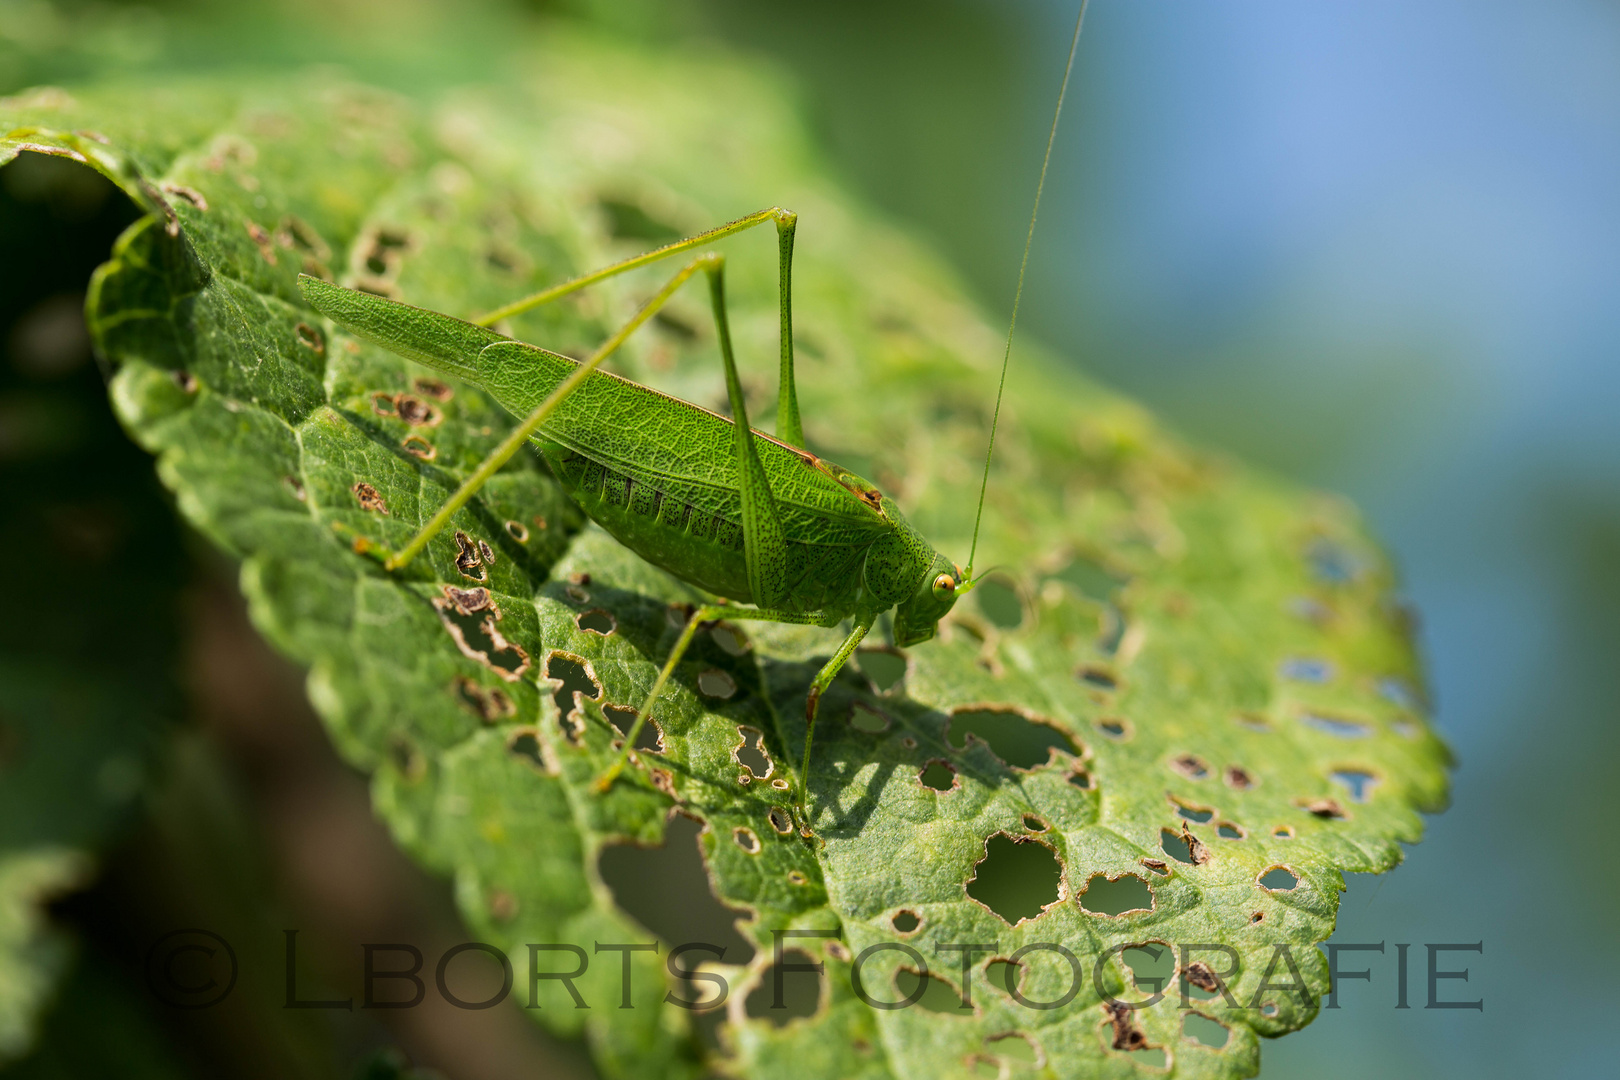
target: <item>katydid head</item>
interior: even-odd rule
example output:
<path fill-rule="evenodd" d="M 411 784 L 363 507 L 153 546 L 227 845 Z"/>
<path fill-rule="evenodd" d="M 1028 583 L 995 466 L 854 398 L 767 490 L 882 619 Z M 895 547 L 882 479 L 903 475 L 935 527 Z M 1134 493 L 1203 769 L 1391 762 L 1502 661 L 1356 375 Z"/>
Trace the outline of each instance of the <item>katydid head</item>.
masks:
<path fill-rule="evenodd" d="M 962 570 L 943 556 L 936 553 L 933 562 L 913 595 L 896 606 L 893 623 L 895 646 L 906 648 L 930 639 L 936 635 L 939 621 L 951 610 L 961 592 L 965 578 Z"/>

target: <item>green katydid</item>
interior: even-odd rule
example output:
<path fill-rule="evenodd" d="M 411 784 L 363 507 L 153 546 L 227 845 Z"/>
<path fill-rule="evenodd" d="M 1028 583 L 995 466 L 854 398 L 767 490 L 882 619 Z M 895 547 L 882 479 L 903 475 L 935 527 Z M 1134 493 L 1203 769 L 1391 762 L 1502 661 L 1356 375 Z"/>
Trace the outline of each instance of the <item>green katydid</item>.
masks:
<path fill-rule="evenodd" d="M 406 545 L 383 560 L 390 571 L 407 565 L 502 466 L 532 439 L 562 486 L 587 515 L 639 556 L 709 593 L 749 607 L 713 602 L 692 612 L 597 790 L 611 787 L 672 674 L 703 623 L 726 619 L 853 627 L 810 684 L 806 701 L 807 730 L 796 801 L 806 831 L 809 758 L 820 697 L 883 613 L 893 609 L 893 642 L 903 649 L 929 640 L 957 599 L 976 585 L 972 569 L 1010 351 L 1039 204 L 1086 7 L 1082 2 L 1053 118 L 1021 263 L 985 460 L 970 556 L 965 570 L 937 552 L 874 485 L 805 449 L 794 378 L 790 273 L 797 215 L 774 207 L 553 286 L 469 322 L 302 275 L 298 281 L 307 302 L 347 332 L 451 376 L 479 385 L 512 414 L 525 417 Z M 694 257 L 583 363 L 501 335 L 490 325 L 622 273 L 766 223 L 776 224 L 779 248 L 780 379 L 775 437 L 751 429 L 731 343 L 725 298 L 723 256 L 709 251 Z M 727 417 L 599 370 L 599 365 L 700 270 L 707 276 L 732 417 Z"/>

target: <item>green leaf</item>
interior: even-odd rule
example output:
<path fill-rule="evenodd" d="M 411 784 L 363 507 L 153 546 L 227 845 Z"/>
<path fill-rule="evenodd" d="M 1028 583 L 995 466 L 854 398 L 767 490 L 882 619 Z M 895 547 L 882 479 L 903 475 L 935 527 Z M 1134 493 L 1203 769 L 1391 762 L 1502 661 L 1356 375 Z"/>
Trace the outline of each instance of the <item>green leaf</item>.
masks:
<path fill-rule="evenodd" d="M 928 642 L 903 656 L 877 643 L 826 696 L 810 780 L 815 836 L 784 829 L 809 677 L 838 641 L 834 631 L 747 625 L 704 634 L 654 714 L 662 746 L 603 798 L 587 787 L 613 754 L 614 719 L 641 700 L 697 592 L 629 554 L 580 516 L 531 455 L 508 467 L 453 523 L 482 557 L 471 567 L 445 534 L 404 575 L 388 576 L 363 549 L 401 544 L 513 423 L 482 395 L 336 333 L 303 306 L 294 278 L 306 271 L 464 317 L 615 258 L 775 203 L 801 213 L 795 299 L 805 426 L 812 448 L 878 482 L 940 549 L 966 558 L 999 337 L 934 257 L 864 212 L 827 179 L 775 81 L 721 56 L 669 57 L 556 30 L 517 59 L 528 80 L 408 101 L 319 72 L 259 83 L 150 83 L 28 95 L 0 104 L 1 147 L 73 153 L 114 179 L 148 211 L 97 276 L 88 306 L 96 340 L 115 364 L 113 403 L 192 523 L 237 557 L 256 625 L 310 669 L 310 693 L 343 756 L 372 775 L 378 812 L 421 862 L 452 877 L 471 932 L 512 954 L 517 998 L 530 1003 L 530 970 L 569 971 L 574 956 L 527 945 L 573 943 L 588 954 L 579 1010 L 560 980 L 538 981 L 534 1016 L 560 1033 L 583 1033 L 609 1076 L 699 1076 L 707 1053 L 667 994 L 703 994 L 665 973 L 665 954 L 594 952 L 594 944 L 651 940 L 616 904 L 596 862 L 606 846 L 661 841 L 673 808 L 704 823 L 699 842 L 716 897 L 743 914 L 752 960 L 730 952 L 721 1068 L 733 1074 L 897 1077 L 1034 1072 L 1119 1075 L 1156 1063 L 1181 1076 L 1248 1076 L 1258 1068 L 1258 1038 L 1296 1030 L 1316 1014 L 1342 873 L 1388 870 L 1444 800 L 1446 752 L 1422 718 L 1420 679 L 1390 568 L 1349 507 L 1184 446 L 1137 407 L 1022 345 L 1014 362 L 978 562 L 1004 568 Z M 709 406 L 725 400 L 713 338 L 694 294 L 614 360 L 622 373 Z M 734 326 L 758 416 L 766 416 L 775 320 L 773 243 L 749 236 L 728 242 Z M 514 320 L 513 335 L 579 356 L 655 287 L 647 276 Z M 1101 996 L 1144 997 L 1156 944 L 1226 946 L 1242 959 L 1226 1000 L 1194 989 L 1137 1011 L 1111 1011 Z M 780 1025 L 771 1019 L 773 930 L 827 966 L 813 1015 Z M 850 959 L 872 948 L 861 986 L 879 1001 L 926 990 L 917 1008 L 876 1010 L 855 996 Z M 959 1009 L 962 959 L 937 943 L 995 943 L 973 957 L 973 1009 Z M 915 949 L 939 982 L 918 983 L 899 944 Z M 1002 959 L 1032 945 L 1010 987 Z M 1222 972 L 1226 953 L 1189 954 Z M 634 1008 L 619 1009 L 624 970 Z"/>

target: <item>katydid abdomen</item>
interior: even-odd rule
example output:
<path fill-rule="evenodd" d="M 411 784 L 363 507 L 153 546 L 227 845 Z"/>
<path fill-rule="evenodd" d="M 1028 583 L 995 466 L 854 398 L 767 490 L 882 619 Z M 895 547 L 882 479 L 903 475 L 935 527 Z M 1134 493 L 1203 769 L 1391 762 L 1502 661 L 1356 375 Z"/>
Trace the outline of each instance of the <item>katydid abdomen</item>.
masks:
<path fill-rule="evenodd" d="M 732 419 L 606 372 L 594 371 L 558 405 L 532 437 L 560 484 L 590 517 L 640 557 L 709 592 L 743 603 L 760 603 L 749 583 Z M 921 541 L 893 505 L 868 482 L 833 464 L 750 428 L 756 453 L 766 472 L 786 540 L 787 575 L 783 592 L 770 606 L 833 625 L 856 611 L 869 589 L 866 561 L 876 547 L 883 572 L 875 583 L 880 594 L 895 593 L 889 554 L 895 540 Z M 303 286 L 309 298 L 354 335 L 480 386 L 516 417 L 527 415 L 580 367 L 575 360 L 438 313 L 311 280 Z M 921 577 L 925 565 L 906 577 Z"/>

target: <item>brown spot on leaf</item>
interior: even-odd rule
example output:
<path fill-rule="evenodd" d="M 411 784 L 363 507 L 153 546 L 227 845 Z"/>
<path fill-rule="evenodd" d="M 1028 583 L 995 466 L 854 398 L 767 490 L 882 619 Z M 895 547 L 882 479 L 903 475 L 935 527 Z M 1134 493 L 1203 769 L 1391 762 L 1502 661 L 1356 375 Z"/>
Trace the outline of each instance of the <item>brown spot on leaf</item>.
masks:
<path fill-rule="evenodd" d="M 438 408 L 411 394 L 400 394 L 394 399 L 398 417 L 414 427 L 435 427 L 443 420 L 443 414 Z"/>
<path fill-rule="evenodd" d="M 200 210 L 206 212 L 209 208 L 206 198 L 195 189 L 185 185 L 170 181 L 163 181 L 159 186 L 161 190 L 167 194 L 172 195 Z"/>
<path fill-rule="evenodd" d="M 1224 779 L 1227 785 L 1236 790 L 1249 790 L 1255 787 L 1258 781 L 1243 767 L 1236 765 L 1228 765 L 1224 771 Z"/>
<path fill-rule="evenodd" d="M 483 566 L 479 547 L 464 532 L 457 530 L 452 536 L 458 548 L 458 553 L 455 559 L 455 566 L 462 575 L 474 581 L 483 582 L 487 580 L 487 573 Z"/>
<path fill-rule="evenodd" d="M 268 264 L 274 265 L 278 262 L 272 235 L 261 226 L 250 220 L 245 220 L 245 227 L 251 239 L 258 249 L 261 256 Z"/>
<path fill-rule="evenodd" d="M 494 604 L 492 596 L 488 589 L 481 587 L 463 590 L 452 585 L 444 585 L 442 588 L 445 596 L 452 604 L 457 612 L 464 616 L 470 616 L 476 612 L 491 609 L 496 612 L 496 617 L 500 618 L 498 609 Z"/>
<path fill-rule="evenodd" d="M 1147 1038 L 1140 1028 L 1135 1025 L 1133 1011 L 1123 1002 L 1112 1001 L 1104 1003 L 1104 1008 L 1113 1031 L 1112 1049 L 1127 1051 L 1135 1051 L 1147 1048 Z"/>
<path fill-rule="evenodd" d="M 1347 817 L 1347 813 L 1337 801 L 1331 798 L 1322 798 L 1313 800 L 1296 800 L 1296 804 L 1309 813 L 1324 820 L 1343 819 Z"/>
<path fill-rule="evenodd" d="M 1205 961 L 1192 961 L 1184 970 L 1184 976 L 1187 982 L 1192 986 L 1209 993 L 1214 993 L 1220 989 L 1221 981 Z"/>
<path fill-rule="evenodd" d="M 177 369 L 172 372 L 172 377 L 177 387 L 185 393 L 190 394 L 196 391 L 198 384 L 194 375 L 183 369 Z"/>
<path fill-rule="evenodd" d="M 351 491 L 356 497 L 362 509 L 387 515 L 389 511 L 384 501 L 376 489 L 368 483 L 362 481 L 354 484 Z"/>
<path fill-rule="evenodd" d="M 1201 780 L 1207 777 L 1210 772 L 1209 766 L 1200 758 L 1192 754 L 1184 754 L 1177 757 L 1170 762 L 1170 768 L 1177 773 L 1190 779 Z"/>
<path fill-rule="evenodd" d="M 419 394 L 446 403 L 454 397 L 454 389 L 447 384 L 437 379 L 425 377 L 419 377 L 413 380 L 413 389 Z"/>

